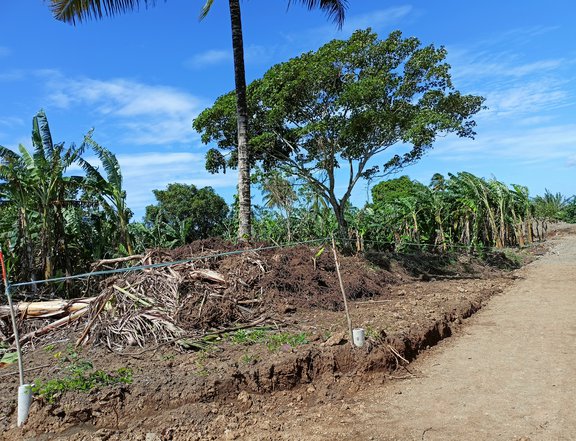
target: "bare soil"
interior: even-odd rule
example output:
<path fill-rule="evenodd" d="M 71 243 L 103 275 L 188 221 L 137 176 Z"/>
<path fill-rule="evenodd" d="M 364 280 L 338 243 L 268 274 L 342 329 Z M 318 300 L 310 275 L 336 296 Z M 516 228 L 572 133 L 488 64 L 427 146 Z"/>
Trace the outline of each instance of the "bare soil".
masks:
<path fill-rule="evenodd" d="M 550 329 L 558 312 L 567 326 L 574 313 L 574 270 L 576 259 L 574 228 L 559 233 L 554 254 L 547 254 L 522 270 L 513 269 L 517 262 L 504 253 L 494 254 L 491 266 L 467 255 L 446 259 L 428 253 L 397 256 L 382 254 L 342 259 L 342 268 L 354 326 L 367 329 L 367 345 L 354 349 L 349 342 L 334 263 L 327 251 L 313 263 L 316 250 L 306 247 L 257 253 L 264 270 L 243 257 L 229 256 L 210 263 L 213 270 L 234 274 L 243 281 L 236 286 L 243 299 L 255 298 L 257 292 L 265 299 L 261 306 L 283 334 L 306 335 L 306 343 L 273 348 L 261 343 L 246 345 L 223 338 L 204 352 L 182 351 L 171 345 L 154 345 L 112 353 L 99 344 L 82 348 L 81 357 L 91 360 L 96 368 L 111 371 L 125 366 L 134 370 L 133 384 L 107 387 L 87 393 L 64 393 L 54 405 L 35 399 L 28 421 L 22 429 L 15 428 L 17 376 L 9 375 L 12 366 L 1 368 L 0 425 L 2 440 L 198 440 L 357 439 L 361 440 L 458 439 L 570 439 L 574 438 L 538 438 L 533 434 L 561 426 L 569 412 L 553 406 L 554 395 L 542 402 L 551 409 L 537 415 L 530 406 L 507 416 L 501 403 L 516 402 L 510 396 L 525 394 L 526 388 L 541 393 L 537 378 L 550 376 L 551 368 L 574 374 L 567 365 L 549 364 L 549 358 L 561 346 L 566 353 L 575 327 Z M 63 375 L 54 356 L 81 332 L 81 326 L 37 340 L 26 348 L 27 368 L 41 367 L 27 374 L 29 378 L 47 379 Z M 208 250 L 226 250 L 228 246 L 214 241 L 179 250 L 165 257 L 181 258 Z M 238 322 L 238 316 L 226 316 L 192 324 L 206 328 Z M 490 318 L 492 307 L 478 319 L 466 320 L 494 297 L 498 318 Z M 461 342 L 468 352 L 435 361 Z M 491 331 L 482 342 L 465 340 L 478 329 Z M 543 247 L 534 247 L 523 257 L 526 262 L 546 253 Z M 541 293 L 549 288 L 564 295 L 553 311 L 553 298 Z M 453 334 L 462 336 L 432 350 L 427 350 Z M 194 319 L 195 306 L 182 313 L 181 320 Z M 516 376 L 515 384 L 508 378 L 494 380 L 503 371 Z M 530 421 L 532 431 L 521 431 L 518 421 Z M 501 423 L 510 420 L 518 430 L 502 430 Z M 565 387 L 566 377 L 546 387 Z M 544 314 L 551 321 L 545 325 L 537 321 Z M 549 264 L 562 255 L 561 263 Z M 494 436 L 493 427 L 504 437 Z M 464 415 L 471 408 L 474 417 Z M 475 395 L 491 390 L 485 397 Z"/>

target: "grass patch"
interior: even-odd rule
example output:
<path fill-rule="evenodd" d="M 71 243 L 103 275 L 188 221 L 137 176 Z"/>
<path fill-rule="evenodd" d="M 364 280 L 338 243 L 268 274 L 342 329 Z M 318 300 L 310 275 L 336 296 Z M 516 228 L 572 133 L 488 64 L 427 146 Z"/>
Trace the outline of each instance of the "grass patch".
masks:
<path fill-rule="evenodd" d="M 242 364 L 247 365 L 249 365 L 257 363 L 259 361 L 259 357 L 255 355 L 249 354 L 244 354 L 241 358 L 241 360 Z"/>
<path fill-rule="evenodd" d="M 44 381 L 40 380 L 36 380 L 32 388 L 33 393 L 37 396 L 51 404 L 57 401 L 65 392 L 74 391 L 89 392 L 94 389 L 105 386 L 117 384 L 131 384 L 133 380 L 132 374 L 132 370 L 128 368 L 121 368 L 112 373 L 108 373 L 102 370 L 95 370 L 91 361 L 81 358 L 78 352 L 68 346 L 67 353 L 58 352 L 54 357 L 58 360 L 62 368 L 66 375 L 61 378 Z"/>
<path fill-rule="evenodd" d="M 240 330 L 228 335 L 228 339 L 233 343 L 242 345 L 265 344 L 269 351 L 274 352 L 284 346 L 295 347 L 309 343 L 308 334 L 304 332 L 298 333 L 283 332 L 279 333 L 271 332 L 265 329 L 255 329 L 251 330 Z"/>

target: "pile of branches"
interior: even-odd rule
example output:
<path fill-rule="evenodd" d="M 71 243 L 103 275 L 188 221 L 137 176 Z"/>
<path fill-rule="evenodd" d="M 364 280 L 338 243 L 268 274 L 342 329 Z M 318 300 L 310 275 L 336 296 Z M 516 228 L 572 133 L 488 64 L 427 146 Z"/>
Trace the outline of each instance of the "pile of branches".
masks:
<path fill-rule="evenodd" d="M 262 300 L 262 291 L 254 288 L 266 271 L 264 264 L 255 251 L 223 258 L 206 258 L 173 265 L 148 268 L 139 271 L 119 272 L 97 283 L 92 280 L 87 283 L 87 289 L 98 294 L 88 298 L 47 302 L 22 302 L 17 306 L 20 318 L 57 319 L 21 337 L 22 343 L 82 319 L 83 326 L 76 344 L 104 344 L 112 350 L 119 350 L 128 346 L 141 346 L 171 342 L 186 348 L 199 348 L 206 336 L 263 323 L 268 319 Z M 146 255 L 99 261 L 94 265 L 93 270 L 118 269 L 130 261 L 135 262 L 136 266 L 149 266 L 170 260 L 172 256 L 157 250 Z M 0 309 L 0 320 L 9 313 Z"/>

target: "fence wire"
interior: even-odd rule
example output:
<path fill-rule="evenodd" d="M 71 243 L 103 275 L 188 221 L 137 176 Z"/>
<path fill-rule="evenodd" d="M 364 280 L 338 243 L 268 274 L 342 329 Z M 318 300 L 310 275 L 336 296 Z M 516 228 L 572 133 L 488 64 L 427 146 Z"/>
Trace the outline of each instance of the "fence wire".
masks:
<path fill-rule="evenodd" d="M 242 249 L 199 256 L 195 256 L 180 260 L 133 266 L 125 268 L 121 268 L 95 271 L 73 275 L 30 281 L 11 283 L 10 286 L 14 288 L 62 282 L 70 280 L 78 280 L 107 275 L 139 271 L 150 269 L 161 268 L 190 263 L 196 261 L 254 252 L 293 247 L 300 245 L 304 245 L 316 243 L 327 243 L 332 239 L 329 237 L 315 239 L 253 248 Z M 387 242 L 372 240 L 363 240 L 360 242 L 367 244 L 405 246 L 411 246 L 423 248 L 437 248 L 442 247 L 442 244 L 433 244 L 410 242 L 397 242 L 391 241 Z M 457 248 L 470 250 L 476 248 L 487 251 L 490 250 L 498 250 L 495 247 L 485 246 L 445 244 L 447 248 L 452 249 Z M 340 239 L 342 241 L 353 244 L 357 243 L 356 239 Z M 517 248 L 528 248 L 536 244 L 531 244 L 526 246 Z"/>
<path fill-rule="evenodd" d="M 121 273 L 139 271 L 156 268 L 160 268 L 179 265 L 189 263 L 196 261 L 254 252 L 283 248 L 288 248 L 300 245 L 322 242 L 327 242 L 331 238 L 323 238 L 297 242 L 254 248 L 244 249 L 199 256 L 195 256 L 185 259 L 180 260 L 143 265 L 139 265 L 130 267 L 96 271 L 68 276 L 32 281 L 21 282 L 10 284 L 11 287 L 22 287 L 34 285 L 55 283 L 70 280 L 86 279 L 92 277 Z"/>

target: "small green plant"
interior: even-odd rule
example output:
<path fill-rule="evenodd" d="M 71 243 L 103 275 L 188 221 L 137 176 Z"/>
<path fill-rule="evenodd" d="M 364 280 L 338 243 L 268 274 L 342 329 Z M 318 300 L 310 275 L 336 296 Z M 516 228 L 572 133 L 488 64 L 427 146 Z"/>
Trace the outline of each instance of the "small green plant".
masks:
<path fill-rule="evenodd" d="M 291 347 L 295 347 L 309 343 L 308 339 L 308 335 L 304 332 L 296 334 L 285 332 L 286 333 L 271 334 L 269 335 L 266 343 L 268 348 L 271 352 L 277 351 L 281 346 L 287 345 Z"/>
<path fill-rule="evenodd" d="M 18 356 L 17 352 L 5 352 L 0 359 L 0 363 L 9 364 L 10 364 L 14 363 L 18 361 Z"/>
<path fill-rule="evenodd" d="M 320 257 L 321 257 L 325 250 L 325 248 L 326 247 L 322 246 L 315 255 L 312 259 L 313 261 L 313 266 L 315 271 L 317 268 L 317 262 Z"/>
<path fill-rule="evenodd" d="M 230 341 L 235 344 L 249 345 L 265 341 L 267 332 L 265 329 L 260 329 L 246 330 L 242 329 L 244 330 L 239 330 L 229 335 Z"/>
<path fill-rule="evenodd" d="M 201 377 L 203 377 L 208 376 L 209 372 L 206 365 L 207 362 L 208 352 L 204 350 L 198 352 L 194 361 L 194 364 L 196 368 L 195 373 L 195 374 Z"/>
<path fill-rule="evenodd" d="M 256 363 L 259 359 L 258 356 L 249 354 L 245 354 L 241 357 L 241 361 L 244 365 L 248 365 Z"/>
<path fill-rule="evenodd" d="M 374 328 L 370 326 L 366 326 L 365 329 L 365 334 L 366 338 L 369 338 L 374 340 L 379 338 L 380 337 L 380 333 Z"/>
<path fill-rule="evenodd" d="M 52 352 L 54 351 L 56 347 L 55 344 L 48 344 L 43 348 L 45 352 Z"/>
<path fill-rule="evenodd" d="M 93 370 L 93 365 L 91 361 L 81 358 L 79 353 L 70 345 L 65 353 L 59 352 L 54 355 L 61 365 L 66 375 L 62 378 L 45 381 L 39 380 L 35 381 L 32 390 L 35 395 L 45 400 L 49 403 L 53 403 L 64 393 L 68 391 L 77 391 L 88 392 L 96 388 L 120 383 L 127 384 L 131 384 L 133 380 L 132 370 L 128 368 L 121 368 L 113 373 L 108 373 L 102 370 Z"/>
<path fill-rule="evenodd" d="M 296 334 L 287 332 L 279 333 L 274 333 L 264 329 L 255 329 L 251 330 L 239 330 L 233 333 L 228 336 L 229 340 L 234 344 L 249 345 L 260 343 L 265 344 L 271 352 L 277 351 L 281 347 L 285 345 L 292 347 L 294 347 L 309 343 L 308 336 L 305 332 L 298 333 Z"/>

